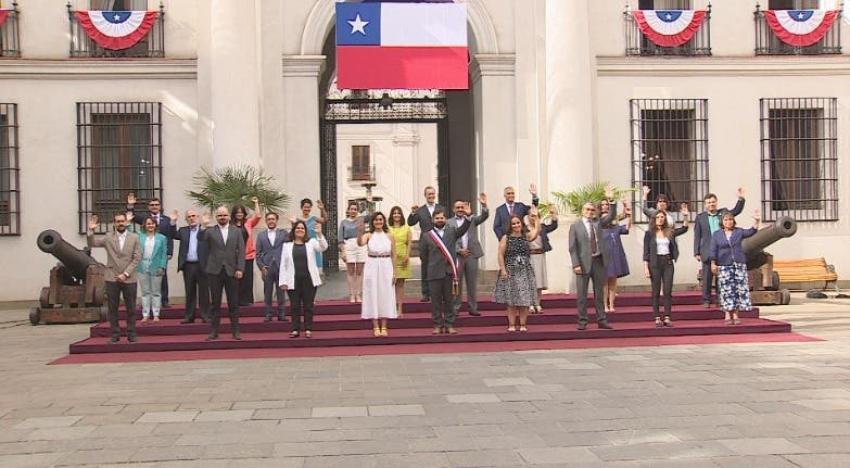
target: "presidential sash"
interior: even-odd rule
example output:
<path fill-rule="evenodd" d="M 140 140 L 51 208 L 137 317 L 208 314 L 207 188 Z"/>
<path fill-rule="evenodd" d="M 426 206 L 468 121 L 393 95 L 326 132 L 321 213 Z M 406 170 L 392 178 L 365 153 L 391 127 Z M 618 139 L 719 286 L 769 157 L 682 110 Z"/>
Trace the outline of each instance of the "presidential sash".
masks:
<path fill-rule="evenodd" d="M 457 295 L 459 291 L 459 287 L 458 266 L 442 238 L 436 231 L 436 229 L 431 229 L 428 233 L 434 243 L 438 248 L 443 256 L 444 260 L 452 267 L 452 294 Z"/>

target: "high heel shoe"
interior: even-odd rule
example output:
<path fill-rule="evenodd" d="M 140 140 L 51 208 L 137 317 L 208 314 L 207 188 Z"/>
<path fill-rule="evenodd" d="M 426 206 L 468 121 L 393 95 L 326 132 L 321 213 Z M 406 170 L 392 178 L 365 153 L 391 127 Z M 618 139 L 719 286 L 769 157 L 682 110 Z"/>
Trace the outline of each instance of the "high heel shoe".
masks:
<path fill-rule="evenodd" d="M 380 332 L 380 336 L 385 337 L 389 336 L 388 335 L 388 328 L 386 327 L 381 327 Z"/>
<path fill-rule="evenodd" d="M 667 327 L 673 327 L 673 323 L 670 317 L 671 316 L 665 316 L 663 322 L 664 326 Z"/>
<path fill-rule="evenodd" d="M 664 325 L 660 317 L 656 317 L 655 320 L 655 327 L 658 328 L 662 328 Z"/>
<path fill-rule="evenodd" d="M 379 327 L 374 327 L 373 330 L 373 334 L 375 337 L 379 337 L 382 336 L 381 328 Z"/>

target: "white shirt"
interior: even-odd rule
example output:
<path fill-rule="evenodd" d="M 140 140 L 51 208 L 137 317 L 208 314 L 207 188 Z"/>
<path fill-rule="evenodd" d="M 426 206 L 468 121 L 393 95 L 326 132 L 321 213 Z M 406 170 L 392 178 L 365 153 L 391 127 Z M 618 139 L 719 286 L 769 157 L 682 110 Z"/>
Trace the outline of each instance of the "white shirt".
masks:
<path fill-rule="evenodd" d="M 656 236 L 655 241 L 656 239 L 657 251 L 657 255 L 670 255 L 670 240 L 665 236 L 660 237 Z"/>
<path fill-rule="evenodd" d="M 468 230 L 461 238 L 459 241 L 462 250 L 466 250 L 468 246 Z M 461 217 L 455 217 L 458 229 L 465 221 L 465 218 Z"/>
<path fill-rule="evenodd" d="M 228 237 L 229 226 L 227 225 L 223 226 L 219 224 L 219 228 L 224 245 L 225 244 L 226 244 Z"/>
<path fill-rule="evenodd" d="M 433 214 L 435 210 L 435 205 L 428 204 L 426 205 L 430 215 L 433 217 Z"/>
<path fill-rule="evenodd" d="M 434 229 L 441 238 L 443 237 L 444 233 L 444 227 L 443 229 L 437 228 L 435 225 Z"/>
<path fill-rule="evenodd" d="M 125 244 L 127 233 L 126 229 L 123 233 L 118 234 L 118 238 L 119 250 L 123 250 Z"/>
<path fill-rule="evenodd" d="M 155 236 L 151 236 L 145 235 L 145 239 L 144 248 L 143 258 L 148 259 L 152 258 L 153 253 L 155 245 Z"/>
<path fill-rule="evenodd" d="M 267 231 L 270 244 L 272 246 L 274 245 L 276 238 L 276 230 L 269 230 Z"/>

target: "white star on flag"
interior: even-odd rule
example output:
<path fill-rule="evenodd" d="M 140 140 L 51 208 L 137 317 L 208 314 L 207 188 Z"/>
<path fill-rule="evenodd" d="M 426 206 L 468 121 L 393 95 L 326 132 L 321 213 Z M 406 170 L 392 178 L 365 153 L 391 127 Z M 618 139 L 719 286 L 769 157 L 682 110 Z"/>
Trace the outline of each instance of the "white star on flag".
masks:
<path fill-rule="evenodd" d="M 666 19 L 670 20 L 672 19 L 672 15 L 668 13 L 667 15 L 666 13 Z"/>
<path fill-rule="evenodd" d="M 114 16 L 114 20 L 118 21 L 119 19 L 120 21 L 120 15 L 116 14 Z"/>
<path fill-rule="evenodd" d="M 354 21 L 347 21 L 352 27 L 351 35 L 358 32 L 364 35 L 366 35 L 364 27 L 370 23 L 362 20 L 358 13 Z"/>
<path fill-rule="evenodd" d="M 800 12 L 798 15 L 799 19 L 804 19 L 805 15 L 803 12 Z"/>

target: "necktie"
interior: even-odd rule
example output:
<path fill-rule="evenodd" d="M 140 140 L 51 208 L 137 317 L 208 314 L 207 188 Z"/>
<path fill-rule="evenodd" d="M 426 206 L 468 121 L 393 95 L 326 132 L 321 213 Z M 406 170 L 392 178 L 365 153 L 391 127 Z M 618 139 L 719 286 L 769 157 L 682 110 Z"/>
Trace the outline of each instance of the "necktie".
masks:
<path fill-rule="evenodd" d="M 513 216 L 513 204 L 509 204 L 508 207 L 509 216 Z"/>
<path fill-rule="evenodd" d="M 598 251 L 598 244 L 594 225 L 591 221 L 591 223 L 589 223 L 590 231 L 590 239 L 592 255 L 595 255 Z"/>

